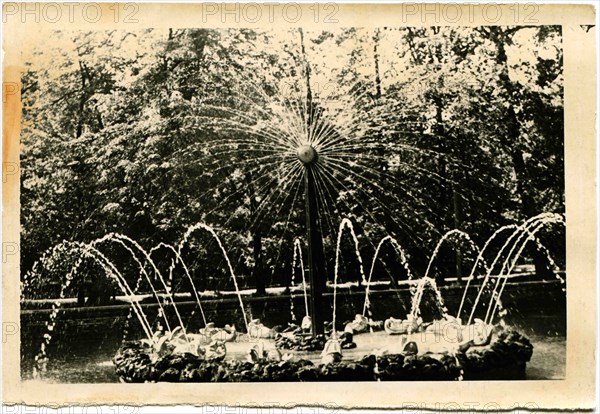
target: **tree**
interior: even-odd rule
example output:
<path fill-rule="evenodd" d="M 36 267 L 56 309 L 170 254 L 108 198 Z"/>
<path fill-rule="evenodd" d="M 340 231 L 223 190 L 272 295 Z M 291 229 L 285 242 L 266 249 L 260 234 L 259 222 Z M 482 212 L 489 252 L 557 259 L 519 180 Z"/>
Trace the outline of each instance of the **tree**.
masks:
<path fill-rule="evenodd" d="M 312 30 L 186 29 L 61 33 L 31 54 L 23 77 L 22 200 L 22 269 L 30 269 L 40 253 L 63 240 L 88 242 L 110 232 L 125 233 L 149 250 L 160 241 L 176 245 L 189 226 L 202 220 L 217 229 L 244 287 L 255 287 L 261 295 L 269 285 L 289 283 L 293 241 L 305 233 L 301 166 L 295 156 L 296 148 L 310 135 L 321 148 L 318 187 L 328 274 L 333 275 L 338 226 L 343 216 L 352 218 L 363 258 L 372 257 L 378 241 L 390 234 L 406 249 L 414 274 L 423 274 L 434 246 L 444 232 L 459 226 L 481 244 L 495 228 L 545 211 L 564 212 L 561 32 L 559 27 L 455 27 Z M 197 287 L 229 290 L 231 283 L 223 258 L 211 236 L 195 233 L 183 252 Z M 352 239 L 342 239 L 342 276 L 360 280 Z M 461 257 L 443 251 L 435 269 L 438 274 L 462 273 L 457 267 L 467 257 L 465 248 Z M 125 273 L 137 275 L 136 263 L 114 247 L 109 253 Z M 384 251 L 384 267 L 393 278 L 407 273 L 399 261 Z M 172 257 L 157 258 L 162 268 L 169 269 Z M 182 276 L 180 290 L 193 288 Z"/>

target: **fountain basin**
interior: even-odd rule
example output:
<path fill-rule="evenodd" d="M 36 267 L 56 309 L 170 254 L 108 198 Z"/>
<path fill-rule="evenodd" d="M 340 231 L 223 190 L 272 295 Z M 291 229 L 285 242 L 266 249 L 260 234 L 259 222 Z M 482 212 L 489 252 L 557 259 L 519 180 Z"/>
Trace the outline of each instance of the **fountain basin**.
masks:
<path fill-rule="evenodd" d="M 512 329 L 507 329 L 500 332 L 494 340 L 487 346 L 471 348 L 464 352 L 437 354 L 392 354 L 380 355 L 368 354 L 354 360 L 344 360 L 334 363 L 320 364 L 306 357 L 307 354 L 284 361 L 274 361 L 265 359 L 254 361 L 221 358 L 205 359 L 189 353 L 164 355 L 158 358 L 150 353 L 140 342 L 130 342 L 123 345 L 113 360 L 120 380 L 124 382 L 215 382 L 340 381 L 460 380 L 481 379 L 489 380 L 502 379 L 524 379 L 526 365 L 533 353 L 533 347 L 527 337 Z"/>
<path fill-rule="evenodd" d="M 51 382 L 72 383 L 107 382 L 119 381 L 112 360 L 120 347 L 129 306 L 124 305 L 78 308 L 63 307 L 59 315 L 60 323 L 53 333 L 57 339 L 50 350 L 50 363 L 40 379 Z M 564 297 L 557 282 L 531 281 L 509 282 L 504 297 L 504 304 L 519 311 L 511 312 L 506 319 L 509 324 L 532 338 L 536 351 L 527 365 L 527 379 L 563 379 L 565 375 L 566 329 Z M 268 326 L 285 325 L 289 320 L 289 296 L 256 297 L 248 296 L 245 300 L 252 314 L 261 318 Z M 400 335 L 390 336 L 383 331 L 354 335 L 353 341 L 358 345 L 355 349 L 343 350 L 343 362 L 354 362 L 393 341 L 400 339 Z M 208 300 L 203 303 L 208 318 L 220 326 L 233 322 L 237 325 L 244 325 L 236 298 Z M 50 301 L 46 301 L 38 307 L 21 310 L 22 344 L 31 344 L 45 332 L 44 328 L 50 309 L 38 309 Z M 398 306 L 398 294 L 406 301 L 410 298 L 409 290 L 388 290 L 372 290 L 378 306 L 374 308 L 373 319 L 382 320 L 392 315 L 400 316 L 402 312 Z M 349 320 L 362 308 L 364 292 L 350 291 L 342 295 L 339 321 Z M 241 331 L 234 342 L 227 343 L 227 358 L 242 360 L 247 356 L 248 351 L 257 341 Z M 35 347 L 23 347 L 21 373 L 23 380 L 30 381 Z M 188 331 L 197 333 L 203 325 L 197 318 L 190 318 L 195 306 L 195 302 L 180 302 L 179 305 L 189 322 Z M 452 286 L 441 286 L 444 297 L 452 308 L 460 301 L 461 290 Z M 295 359 L 308 359 L 318 367 L 321 351 L 293 351 Z M 153 320 L 157 317 L 156 303 L 142 304 L 145 313 Z M 140 338 L 143 333 L 138 327 L 130 326 L 129 338 Z M 496 371 L 497 378 L 516 378 L 515 372 L 506 375 Z M 299 295 L 294 298 L 296 308 L 302 308 L 303 298 Z M 540 300 L 539 291 L 545 290 L 544 300 Z M 473 372 L 464 378 L 477 379 Z M 326 300 L 331 300 L 331 296 L 325 295 Z"/>

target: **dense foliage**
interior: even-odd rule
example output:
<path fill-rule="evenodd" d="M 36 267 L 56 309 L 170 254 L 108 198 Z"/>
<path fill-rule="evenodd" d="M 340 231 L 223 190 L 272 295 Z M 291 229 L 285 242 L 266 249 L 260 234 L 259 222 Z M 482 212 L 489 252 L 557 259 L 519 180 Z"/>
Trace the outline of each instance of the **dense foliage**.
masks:
<path fill-rule="evenodd" d="M 302 172 L 288 137 L 311 128 L 321 132 L 329 142 L 341 143 L 320 177 L 319 193 L 328 275 L 332 275 L 337 228 L 343 216 L 353 219 L 363 258 L 371 258 L 379 240 L 389 233 L 406 249 L 413 274 L 421 275 L 440 236 L 454 227 L 466 231 L 479 245 L 499 226 L 514 223 L 544 211 L 564 213 L 563 102 L 561 27 L 542 27 L 410 28 L 349 29 L 330 32 L 190 29 L 59 33 L 25 57 L 27 62 L 22 81 L 23 112 L 21 166 L 22 271 L 26 273 L 45 250 L 65 240 L 88 242 L 109 232 L 124 233 L 148 249 L 162 242 L 177 244 L 188 226 L 201 221 L 213 226 L 221 237 L 243 286 L 264 290 L 266 286 L 288 284 L 292 273 L 293 240 L 305 234 Z M 232 284 L 220 251 L 208 233 L 196 232 L 183 254 L 199 289 L 232 289 Z M 352 239 L 343 238 L 341 272 L 342 280 L 359 280 Z M 392 249 L 384 248 L 376 273 L 402 278 L 406 273 Z M 446 252 L 436 264 L 438 273 L 460 272 L 460 262 L 474 259 L 465 244 L 461 257 Z M 561 240 L 545 239 L 547 246 L 560 264 L 565 251 Z M 110 252 L 123 270 L 134 265 Z M 166 269 L 173 263 L 170 257 L 160 264 Z"/>

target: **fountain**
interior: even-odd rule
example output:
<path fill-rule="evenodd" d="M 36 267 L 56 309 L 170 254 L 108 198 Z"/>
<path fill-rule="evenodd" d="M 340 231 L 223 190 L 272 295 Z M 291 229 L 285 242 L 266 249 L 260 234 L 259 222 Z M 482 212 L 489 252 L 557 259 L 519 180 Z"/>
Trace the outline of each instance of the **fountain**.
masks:
<path fill-rule="evenodd" d="M 349 191 L 341 174 L 357 180 L 367 180 L 356 169 L 358 161 L 349 161 L 337 155 L 362 149 L 357 127 L 336 125 L 316 106 L 309 88 L 305 99 L 283 107 L 279 127 L 273 122 L 262 125 L 249 114 L 229 108 L 212 108 L 237 116 L 238 120 L 226 118 L 226 127 L 247 132 L 252 138 L 237 138 L 238 142 L 265 150 L 264 144 L 257 138 L 261 132 L 265 140 L 271 140 L 273 155 L 260 156 L 253 160 L 259 164 L 273 157 L 281 174 L 276 179 L 279 191 L 298 194 L 303 185 L 308 283 L 306 279 L 301 240 L 295 236 L 292 246 L 292 281 L 290 289 L 291 326 L 295 323 L 292 291 L 297 264 L 301 271 L 305 314 L 301 325 L 283 329 L 265 325 L 259 318 L 248 317 L 253 307 L 240 286 L 234 264 L 217 229 L 202 221 L 188 226 L 177 245 L 161 242 L 148 250 L 126 235 L 112 233 L 87 243 L 66 242 L 44 254 L 23 279 L 23 301 L 27 300 L 42 277 L 43 270 L 68 252 L 77 258 L 64 277 L 58 297 L 52 308 L 40 348 L 35 358 L 36 375 L 43 376 L 48 360 L 48 348 L 55 330 L 59 309 L 68 298 L 68 291 L 85 260 L 92 260 L 121 289 L 127 308 L 127 328 L 135 315 L 142 333 L 131 342 L 124 333 L 114 361 L 119 378 L 126 382 L 168 381 L 389 380 L 495 378 L 521 378 L 534 348 L 525 336 L 505 324 L 502 298 L 512 273 L 528 242 L 535 242 L 539 250 L 545 253 L 560 283 L 564 284 L 548 251 L 536 238 L 536 233 L 546 225 L 565 222 L 559 214 L 544 213 L 517 224 L 502 227 L 493 233 L 480 250 L 466 231 L 455 229 L 445 232 L 432 250 L 423 273 L 419 276 L 398 239 L 387 233 L 375 244 L 368 274 L 364 270 L 364 255 L 356 229 L 357 220 L 341 215 L 338 224 L 327 200 L 343 199 Z M 225 263 L 227 277 L 232 282 L 243 329 L 238 333 L 234 323 L 218 329 L 211 319 L 219 316 L 219 299 L 203 299 L 186 262 L 185 250 L 197 230 L 207 233 Z M 394 282 L 390 288 L 409 310 L 398 318 L 394 310 L 401 305 L 386 309 L 371 298 L 376 263 L 386 242 L 392 246 L 407 277 L 407 288 Z M 444 243 L 455 238 L 466 241 L 475 259 L 465 286 L 443 286 L 430 274 Z M 351 252 L 356 260 L 362 302 L 354 317 L 340 332 L 339 281 L 344 234 L 350 236 Z M 334 267 L 327 272 L 323 228 L 338 228 L 333 249 Z M 191 286 L 189 310 L 173 288 L 177 269 Z M 251 227 L 279 201 L 268 196 L 258 204 Z M 119 268 L 107 251 L 109 247 L 130 259 L 130 266 Z M 494 240 L 513 230 L 495 256 L 486 257 Z M 201 328 L 190 329 L 188 325 L 197 308 L 200 312 Z M 168 276 L 156 265 L 160 259 L 168 261 Z M 469 288 L 477 287 L 477 294 L 469 309 Z M 358 134 L 349 144 L 345 135 L 353 132 Z M 212 316 L 205 306 L 208 300 L 213 300 Z M 458 302 L 450 295 L 457 289 L 461 290 Z M 370 210 L 361 206 L 366 217 L 374 217 Z M 373 187 L 384 192 L 384 187 L 375 180 Z M 394 220 L 385 205 L 377 205 Z M 228 148 L 226 144 L 217 143 L 216 149 Z M 332 280 L 331 290 L 327 284 L 328 272 Z M 449 306 L 456 311 L 456 317 L 450 316 Z M 465 311 L 469 314 L 464 324 L 461 318 Z M 190 316 L 186 325 L 183 316 L 186 311 Z M 478 287 L 477 276 L 483 276 Z"/>
<path fill-rule="evenodd" d="M 128 344 L 123 347 L 115 359 L 117 370 L 125 381 L 278 381 L 333 380 L 470 379 L 488 379 L 521 378 L 533 351 L 533 347 L 527 338 L 512 329 L 493 322 L 493 311 L 486 321 L 476 320 L 474 324 L 462 325 L 460 320 L 449 316 L 444 304 L 441 291 L 437 286 L 434 279 L 424 276 L 417 279 L 417 286 L 413 296 L 409 320 L 417 322 L 424 291 L 428 285 L 435 293 L 436 303 L 442 318 L 426 325 L 423 321 L 412 324 L 392 341 L 386 341 L 388 346 L 381 350 L 363 356 L 349 365 L 344 358 L 344 347 L 332 323 L 331 337 L 326 343 L 323 336 L 318 335 L 323 351 L 321 365 L 316 365 L 308 354 L 301 352 L 295 357 L 288 355 L 282 366 L 282 355 L 273 348 L 268 352 L 264 342 L 252 349 L 247 363 L 237 359 L 227 359 L 218 354 L 207 357 L 208 353 L 193 357 L 188 352 L 179 363 L 177 355 L 172 353 L 159 356 L 158 361 L 165 366 L 181 367 L 177 369 L 161 370 L 146 356 L 150 351 L 135 344 Z M 541 224 L 560 221 L 557 216 L 543 216 L 525 222 L 519 229 L 533 227 L 530 237 Z M 523 248 L 523 240 L 516 236 L 506 242 L 503 249 L 510 247 L 511 264 L 515 263 L 514 256 L 520 254 Z M 340 225 L 340 236 L 345 227 L 351 228 L 351 222 L 344 219 Z M 334 273 L 333 301 L 335 310 L 336 281 Z M 480 293 L 487 286 L 484 282 L 480 288 Z M 427 372 L 416 367 L 427 366 Z M 501 288 L 496 297 L 498 301 L 502 292 Z M 363 333 L 367 337 L 376 333 Z M 300 244 L 295 240 L 294 249 Z M 390 240 L 385 238 L 379 245 Z M 276 347 L 281 340 L 275 339 Z M 398 361 L 404 362 L 399 369 Z"/>
<path fill-rule="evenodd" d="M 334 217 L 327 200 L 338 198 L 348 190 L 340 177 L 327 167 L 361 181 L 367 179 L 354 171 L 355 162 L 336 158 L 335 153 L 361 149 L 359 142 L 344 143 L 343 133 L 351 133 L 351 127 L 335 129 L 322 111 L 316 110 L 309 90 L 305 104 L 284 108 L 283 134 L 272 125 L 248 125 L 227 118 L 228 125 L 257 137 L 257 128 L 272 143 L 282 174 L 277 180 L 282 192 L 292 193 L 296 181 L 296 197 L 303 185 L 308 277 L 307 285 L 301 240 L 295 237 L 292 246 L 292 282 L 290 288 L 291 327 L 287 330 L 265 325 L 259 318 L 249 317 L 251 306 L 240 286 L 233 263 L 217 229 L 202 221 L 188 226 L 178 244 L 159 243 L 148 250 L 126 235 L 112 233 L 88 243 L 65 242 L 44 255 L 23 278 L 23 301 L 27 299 L 43 272 L 66 251 L 77 257 L 62 283 L 58 298 L 53 305 L 40 348 L 34 359 L 35 374 L 42 377 L 48 361 L 48 350 L 61 306 L 68 297 L 68 290 L 85 260 L 92 260 L 120 288 L 127 306 L 127 329 L 135 315 L 142 333 L 137 340 L 129 341 L 126 333 L 113 361 L 119 378 L 126 382 L 168 381 L 388 380 L 496 378 L 521 378 L 534 348 L 525 336 L 505 324 L 501 299 L 514 269 L 528 242 L 532 241 L 548 258 L 559 282 L 564 286 L 549 252 L 536 238 L 536 233 L 546 225 L 565 222 L 559 214 L 544 213 L 517 224 L 502 227 L 493 233 L 480 250 L 465 230 L 453 229 L 441 235 L 420 278 L 414 271 L 408 255 L 396 238 L 388 234 L 375 243 L 369 271 L 365 273 L 363 255 L 355 226 L 357 222 L 342 216 L 337 224 L 333 271 L 327 272 L 323 235 L 323 227 L 335 228 Z M 218 315 L 218 297 L 211 317 L 186 261 L 185 250 L 196 231 L 206 232 L 225 262 L 226 272 L 233 286 L 243 328 L 239 333 L 233 323 L 217 329 L 211 319 Z M 407 277 L 407 288 L 393 282 L 391 289 L 409 309 L 400 319 L 371 299 L 375 266 L 386 243 L 392 246 Z M 443 287 L 430 274 L 444 243 L 455 238 L 466 241 L 475 258 L 465 286 Z M 338 298 L 343 234 L 349 235 L 364 299 L 354 318 L 339 332 L 340 312 Z M 305 315 L 300 327 L 295 325 L 293 289 L 297 264 L 301 270 Z M 173 287 L 177 268 L 191 287 L 190 309 L 184 311 L 184 303 Z M 109 246 L 131 259 L 131 266 L 120 269 L 107 252 Z M 257 207 L 253 224 L 277 203 L 278 198 L 266 197 Z M 485 256 L 496 239 L 513 230 L 491 261 Z M 191 329 L 187 326 L 197 308 L 200 312 L 202 328 Z M 477 295 L 468 310 L 469 288 L 477 287 Z M 167 278 L 157 264 L 159 259 L 169 262 Z M 252 117 L 242 112 L 218 108 L 246 120 Z M 460 302 L 444 296 L 461 288 Z M 244 138 L 243 143 L 262 148 L 259 140 Z M 152 322 L 147 309 L 155 309 L 156 323 Z M 456 307 L 456 317 L 451 316 L 447 306 Z M 326 284 L 328 272 L 332 279 L 332 289 Z M 254 160 L 260 163 L 270 158 L 265 155 Z M 464 324 L 461 318 L 465 310 L 469 315 Z M 364 215 L 372 218 L 372 212 L 365 208 Z M 189 313 L 188 324 L 184 323 L 184 313 Z M 433 317 L 422 314 L 425 307 Z M 385 191 L 379 182 L 373 187 Z M 476 286 L 477 276 L 482 276 L 480 285 Z"/>
<path fill-rule="evenodd" d="M 125 381 L 215 381 L 332 380 L 464 379 L 477 378 L 521 378 L 534 349 L 528 339 L 496 318 L 499 313 L 500 300 L 514 268 L 528 241 L 540 244 L 534 236 L 542 227 L 557 223 L 564 224 L 562 216 L 554 214 L 542 214 L 515 226 L 506 226 L 493 233 L 478 254 L 457 307 L 459 316 L 464 307 L 468 289 L 475 281 L 476 271 L 493 239 L 506 232 L 513 230 L 485 271 L 466 325 L 457 317 L 451 317 L 444 302 L 443 291 L 428 274 L 417 278 L 410 272 L 407 259 L 398 243 L 389 236 L 383 237 L 377 245 L 368 276 L 364 274 L 358 241 L 350 220 L 342 219 L 338 232 L 332 296 L 333 311 L 328 340 L 323 332 L 315 333 L 314 319 L 309 327 L 303 326 L 302 344 L 288 342 L 299 332 L 271 333 L 257 338 L 257 345 L 248 349 L 252 342 L 241 342 L 234 328 L 216 329 L 212 323 L 208 323 L 198 293 L 193 298 L 201 311 L 204 327 L 196 333 L 187 331 L 173 293 L 152 259 L 160 251 L 170 252 L 180 264 L 185 277 L 194 283 L 181 253 L 182 248 L 195 230 L 202 229 L 210 234 L 227 260 L 228 256 L 215 230 L 202 222 L 188 228 L 177 248 L 161 243 L 147 251 L 126 236 L 111 233 L 90 243 L 66 243 L 55 251 L 80 252 L 79 256 L 67 275 L 58 300 L 54 304 L 40 350 L 35 358 L 35 377 L 43 377 L 48 361 L 47 349 L 55 329 L 58 312 L 67 291 L 84 261 L 90 259 L 99 265 L 118 285 L 130 303 L 130 314 L 134 313 L 147 339 L 131 342 L 126 340 L 114 359 L 118 375 Z M 336 332 L 339 259 L 342 235 L 345 229 L 349 230 L 363 279 L 365 297 L 362 317 L 369 313 L 369 318 L 355 322 L 371 321 L 368 297 L 374 265 L 383 243 L 392 243 L 409 275 L 411 299 L 410 311 L 405 320 L 390 318 L 385 323 L 385 333 L 376 332 L 372 329 Z M 99 248 L 110 243 L 116 244 L 131 256 L 140 269 L 133 289 L 124 275 Z M 165 327 L 166 332 L 157 332 L 148 319 L 137 293 L 142 279 L 147 282 Z M 293 243 L 294 257 L 293 270 L 299 262 L 302 273 L 305 308 L 307 317 L 309 297 L 314 300 L 307 292 L 303 269 L 301 242 L 296 238 Z M 439 317 L 432 321 L 423 321 L 420 312 L 427 288 L 432 291 L 434 302 L 427 305 L 437 309 Z M 230 262 L 228 266 L 246 325 L 246 332 L 251 334 L 253 324 L 248 322 L 241 293 Z M 493 286 L 483 320 L 473 319 L 485 291 Z M 143 260 L 152 268 L 163 289 L 163 294 L 154 288 L 152 279 L 146 271 Z M 35 285 L 36 275 L 49 263 L 39 263 L 27 278 L 28 286 Z M 376 338 L 380 348 L 361 347 L 361 336 L 368 343 Z M 450 236 L 448 232 L 437 244 L 428 264 L 428 270 L 442 242 Z M 175 327 L 171 324 L 168 316 L 170 308 L 179 324 Z M 323 350 L 321 364 L 315 363 L 319 350 Z M 415 366 L 429 366 L 426 375 Z M 351 350 L 352 366 L 348 365 L 347 350 Z M 486 358 L 492 353 L 498 353 L 491 363 Z M 275 375 L 282 362 L 286 361 L 282 372 Z M 492 273 L 497 264 L 502 265 L 498 274 Z M 403 362 L 402 369 L 395 368 L 400 358 Z M 250 351 L 247 363 L 242 359 Z M 168 308 L 161 302 L 168 298 Z M 256 374 L 243 374 L 248 369 Z M 357 335 L 355 344 L 352 334 Z"/>
<path fill-rule="evenodd" d="M 321 224 L 317 204 L 317 196 L 315 180 L 315 173 L 314 169 L 317 168 L 319 159 L 318 154 L 314 147 L 309 144 L 301 144 L 297 150 L 297 156 L 299 161 L 304 165 L 305 171 L 304 175 L 306 208 L 306 223 L 308 247 L 308 262 L 311 291 L 311 303 L 312 333 L 315 335 L 323 333 L 324 327 L 324 322 L 322 304 L 322 296 L 325 289 L 325 259 L 323 251 L 323 243 L 320 228 Z"/>
<path fill-rule="evenodd" d="M 43 378 L 47 370 L 49 347 L 57 326 L 59 311 L 69 299 L 69 289 L 79 280 L 78 271 L 88 259 L 121 289 L 121 306 L 127 308 L 126 331 L 113 356 L 116 375 L 123 382 L 320 381 L 508 379 L 522 379 L 535 345 L 515 327 L 508 326 L 501 298 L 529 241 L 545 254 L 563 290 L 565 285 L 549 252 L 535 236 L 545 225 L 564 224 L 564 217 L 548 212 L 495 230 L 480 250 L 465 230 L 455 228 L 442 234 L 428 257 L 426 268 L 415 263 L 394 233 L 380 226 L 385 233 L 367 256 L 358 239 L 365 226 L 356 216 L 365 217 L 377 224 L 375 208 L 399 229 L 407 229 L 402 217 L 372 193 L 374 189 L 405 208 L 402 198 L 417 199 L 400 184 L 401 195 L 386 191 L 385 184 L 397 180 L 383 165 L 379 170 L 360 161 L 378 162 L 383 132 L 368 120 L 355 119 L 338 109 L 338 121 L 310 90 L 310 68 L 305 64 L 306 91 L 300 99 L 285 97 L 265 108 L 237 109 L 206 104 L 193 116 L 222 133 L 232 133 L 232 138 L 219 135 L 202 149 L 219 158 L 234 151 L 247 153 L 250 161 L 239 168 L 248 174 L 263 174 L 259 179 L 248 178 L 248 186 L 254 185 L 273 168 L 277 171 L 260 188 L 277 188 L 257 202 L 248 228 L 252 229 L 277 206 L 280 214 L 289 195 L 293 196 L 283 235 L 296 208 L 294 202 L 303 189 L 308 285 L 306 279 L 301 240 L 293 233 L 290 301 L 279 301 L 275 291 L 258 298 L 247 296 L 235 271 L 237 257 L 227 252 L 221 229 L 203 220 L 186 227 L 178 244 L 161 242 L 149 249 L 124 234 L 111 233 L 90 242 L 65 242 L 45 253 L 23 279 L 22 303 L 39 298 L 33 294 L 46 269 L 70 254 L 76 258 L 61 280 L 60 291 L 51 310 L 34 363 L 35 376 Z M 198 290 L 185 252 L 197 230 L 206 233 L 224 261 L 227 280 L 233 284 L 234 311 L 223 309 L 228 297 Z M 455 237 L 467 242 L 475 259 L 464 287 L 459 279 L 454 286 L 444 286 L 439 276 L 431 277 L 434 262 L 439 265 L 442 245 Z M 344 311 L 338 300 L 344 234 L 349 234 L 358 272 L 359 302 L 355 317 L 339 331 Z M 384 244 L 391 244 L 407 277 L 406 286 L 393 282 L 389 289 L 400 299 L 374 300 L 373 276 Z M 264 308 L 274 303 L 286 303 L 271 312 L 292 317 L 290 327 L 282 329 L 251 310 L 254 301 Z M 299 327 L 295 323 L 293 291 L 297 264 L 301 271 L 305 316 Z M 335 207 L 355 195 L 372 201 L 373 209 L 357 201 L 359 214 L 339 214 Z M 396 156 L 393 163 L 405 166 L 416 176 L 430 175 L 446 183 L 447 179 Z M 189 299 L 174 289 L 177 272 L 191 287 Z M 233 320 L 221 328 L 215 326 L 214 318 L 233 317 L 239 310 L 239 333 Z M 495 255 L 488 255 L 494 242 L 507 232 L 512 231 Z M 424 151 L 400 142 L 388 144 L 423 155 Z M 128 267 L 116 262 L 108 248 L 127 258 Z M 200 310 L 201 328 L 191 328 L 190 319 Z M 158 267 L 161 259 L 169 262 L 168 275 Z M 372 258 L 369 273 L 365 273 L 363 256 Z M 222 203 L 236 199 L 237 191 L 218 200 Z M 360 185 L 351 186 L 352 181 L 371 184 L 371 193 Z M 433 235 L 442 233 L 423 216 Z M 334 259 L 333 269 L 327 269 L 327 256 Z M 435 151 L 426 151 L 427 156 L 440 157 Z M 469 301 L 472 288 L 477 292 L 473 301 Z M 221 206 L 202 213 L 207 217 Z M 258 93 L 260 99 L 271 99 L 264 93 Z M 325 256 L 326 246 L 333 255 Z M 408 310 L 399 316 L 401 306 Z"/>

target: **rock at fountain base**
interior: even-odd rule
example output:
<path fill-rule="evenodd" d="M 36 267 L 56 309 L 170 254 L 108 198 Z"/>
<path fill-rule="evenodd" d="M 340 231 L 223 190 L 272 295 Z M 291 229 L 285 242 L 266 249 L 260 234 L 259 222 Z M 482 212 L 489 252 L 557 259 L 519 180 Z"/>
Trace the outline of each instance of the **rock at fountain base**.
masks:
<path fill-rule="evenodd" d="M 356 361 L 344 361 L 317 365 L 305 359 L 280 361 L 261 360 L 253 362 L 236 360 L 207 359 L 191 354 L 176 354 L 164 355 L 155 360 L 141 343 L 126 343 L 114 358 L 117 373 L 124 382 L 156 382 L 160 381 L 181 382 L 249 382 L 304 381 L 396 381 L 471 380 L 516 380 L 524 378 L 526 364 L 532 355 L 533 347 L 527 338 L 512 330 L 503 331 L 489 346 L 452 355 L 411 355 L 395 354 L 375 356 L 367 355 Z"/>

